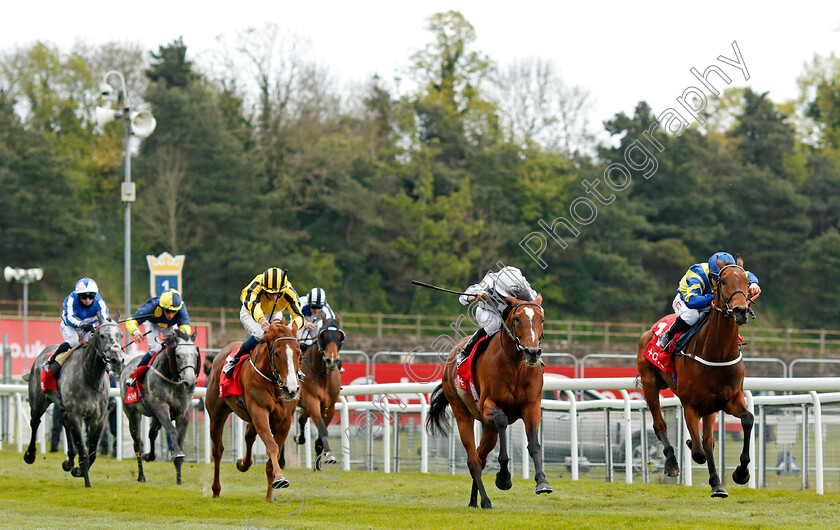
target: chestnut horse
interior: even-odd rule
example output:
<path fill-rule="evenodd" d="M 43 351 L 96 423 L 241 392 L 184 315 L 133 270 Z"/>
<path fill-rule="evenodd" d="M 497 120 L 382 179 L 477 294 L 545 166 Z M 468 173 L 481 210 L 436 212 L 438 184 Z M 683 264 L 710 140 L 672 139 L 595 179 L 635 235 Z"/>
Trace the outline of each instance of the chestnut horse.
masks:
<path fill-rule="evenodd" d="M 535 300 L 524 300 L 507 297 L 510 307 L 501 331 L 491 338 L 485 352 L 474 361 L 473 376 L 479 399 L 477 404 L 469 392 L 458 388 L 455 383 L 456 369 L 454 358 L 467 339 L 463 340 L 450 352 L 442 377 L 442 383 L 432 392 L 427 427 L 432 433 L 446 433 L 448 429 L 445 416 L 446 405 L 449 404 L 455 417 L 462 442 L 466 450 L 468 467 L 472 478 L 472 486 L 469 507 L 477 507 L 477 493 L 481 494 L 481 508 L 488 509 L 492 507 L 484 487 L 481 475 L 489 454 L 499 440 L 499 470 L 496 475 L 495 484 L 501 490 L 511 489 L 512 485 L 507 448 L 507 426 L 521 418 L 525 425 L 528 442 L 528 451 L 535 465 L 536 494 L 551 493 L 552 489 L 545 478 L 538 434 L 541 416 L 541 396 L 543 385 L 543 371 L 540 360 L 544 318 L 541 295 Z M 482 423 L 481 445 L 476 449 L 473 427 L 475 419 Z"/>
<path fill-rule="evenodd" d="M 297 373 L 299 364 L 300 350 L 296 336 L 297 326 L 288 327 L 279 322 L 274 322 L 238 372 L 244 396 L 219 397 L 219 385 L 222 368 L 229 353 L 241 346 L 242 342 L 234 342 L 222 348 L 213 363 L 207 386 L 206 406 L 210 419 L 210 431 L 214 464 L 213 498 L 218 497 L 220 493 L 219 468 L 224 449 L 223 442 L 223 433 L 226 420 L 232 411 L 248 424 L 245 435 L 246 455 L 236 462 L 237 469 L 243 472 L 247 471 L 253 463 L 251 452 L 255 439 L 258 434 L 265 445 L 268 458 L 265 469 L 268 483 L 266 501 L 272 502 L 272 489 L 286 487 L 291 483 L 283 475 L 279 457 L 290 427 L 299 392 Z"/>
<path fill-rule="evenodd" d="M 645 398 L 654 422 L 654 431 L 663 445 L 666 458 L 665 473 L 671 477 L 679 475 L 679 467 L 674 450 L 667 437 L 667 426 L 660 408 L 659 391 L 668 387 L 678 396 L 684 409 L 684 416 L 691 438 L 687 443 L 692 452 L 692 459 L 699 464 L 707 463 L 713 497 L 727 497 L 728 493 L 722 486 L 714 461 L 714 425 L 717 412 L 722 410 L 741 419 L 744 443 L 739 465 L 731 476 L 737 484 L 746 484 L 749 479 L 749 446 L 754 417 L 747 409 L 743 388 L 745 369 L 739 346 L 739 326 L 745 324 L 751 311 L 749 305 L 747 276 L 743 268 L 743 260 L 739 257 L 736 264 L 717 262 L 720 271 L 716 294 L 707 323 L 698 331 L 675 361 L 676 381 L 657 368 L 644 357 L 644 350 L 655 335 L 652 329 L 642 334 L 638 347 L 637 363 Z M 703 421 L 703 438 L 700 437 L 699 426 L 701 417 Z"/>
<path fill-rule="evenodd" d="M 318 429 L 318 437 L 315 442 L 316 458 L 315 469 L 320 470 L 323 463 L 334 464 L 336 460 L 329 447 L 327 427 L 335 414 L 335 406 L 341 387 L 341 375 L 339 369 L 339 351 L 345 339 L 345 334 L 337 320 L 324 318 L 323 328 L 319 333 L 317 339 L 303 354 L 301 368 L 305 376 L 301 386 L 301 397 L 298 405 L 302 410 L 298 418 L 299 432 L 296 442 L 302 445 L 305 441 L 304 427 L 310 417 Z"/>

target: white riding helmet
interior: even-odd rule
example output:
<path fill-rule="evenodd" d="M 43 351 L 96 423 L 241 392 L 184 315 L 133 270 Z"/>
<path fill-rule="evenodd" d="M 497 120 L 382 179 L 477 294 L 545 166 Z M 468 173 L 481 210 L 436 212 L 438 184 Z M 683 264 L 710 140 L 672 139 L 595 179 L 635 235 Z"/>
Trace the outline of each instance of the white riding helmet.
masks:
<path fill-rule="evenodd" d="M 77 282 L 75 288 L 74 292 L 77 294 L 86 293 L 99 293 L 98 287 L 95 281 L 88 277 L 84 277 Z"/>
<path fill-rule="evenodd" d="M 496 275 L 495 291 L 499 294 L 506 297 L 512 295 L 517 298 L 523 299 L 527 299 L 534 295 L 533 291 L 529 283 L 524 277 L 518 268 L 511 266 L 506 266 L 499 271 Z M 528 298 L 524 298 L 526 294 Z"/>
<path fill-rule="evenodd" d="M 322 308 L 326 303 L 326 295 L 325 290 L 321 288 L 315 287 L 310 290 L 308 294 L 308 302 L 310 307 L 317 308 Z"/>

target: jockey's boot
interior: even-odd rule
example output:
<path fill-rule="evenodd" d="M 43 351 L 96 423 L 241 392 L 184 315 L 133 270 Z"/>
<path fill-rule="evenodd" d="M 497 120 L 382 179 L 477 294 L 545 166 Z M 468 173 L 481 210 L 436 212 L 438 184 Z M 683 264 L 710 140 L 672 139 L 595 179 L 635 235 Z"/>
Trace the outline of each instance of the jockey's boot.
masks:
<path fill-rule="evenodd" d="M 56 360 L 57 356 L 61 354 L 68 351 L 70 347 L 69 343 L 63 342 L 47 359 L 44 365 L 43 369 L 52 372 L 53 376 L 57 382 L 61 366 Z"/>
<path fill-rule="evenodd" d="M 478 341 L 486 336 L 486 332 L 483 327 L 478 329 L 464 346 L 458 352 L 455 358 L 456 368 L 460 366 L 468 357 L 471 351 Z"/>
<path fill-rule="evenodd" d="M 152 357 L 151 352 L 147 352 L 141 359 L 140 363 L 138 364 L 137 368 L 148 365 Z M 127 386 L 134 386 L 137 380 L 133 377 L 129 377 L 126 381 Z"/>
<path fill-rule="evenodd" d="M 659 338 L 657 344 L 664 351 L 672 337 L 678 333 L 688 330 L 691 326 L 685 322 L 681 317 L 677 317 L 669 329 L 662 333 Z"/>
<path fill-rule="evenodd" d="M 234 370 L 240 359 L 245 355 L 249 354 L 257 344 L 258 340 L 254 336 L 250 336 L 242 345 L 239 350 L 233 358 L 228 360 L 222 370 L 223 373 L 228 379 L 232 378 Z"/>

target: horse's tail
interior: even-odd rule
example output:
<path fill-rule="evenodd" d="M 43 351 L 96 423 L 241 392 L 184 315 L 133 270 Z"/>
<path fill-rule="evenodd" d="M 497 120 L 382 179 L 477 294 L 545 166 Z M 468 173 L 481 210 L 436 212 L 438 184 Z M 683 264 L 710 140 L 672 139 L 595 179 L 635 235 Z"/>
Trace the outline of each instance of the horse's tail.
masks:
<path fill-rule="evenodd" d="M 430 402 L 429 414 L 427 418 L 426 425 L 427 432 L 433 435 L 439 434 L 444 435 L 448 434 L 449 430 L 449 425 L 445 418 L 445 413 L 448 402 L 441 383 L 436 387 L 431 395 Z"/>

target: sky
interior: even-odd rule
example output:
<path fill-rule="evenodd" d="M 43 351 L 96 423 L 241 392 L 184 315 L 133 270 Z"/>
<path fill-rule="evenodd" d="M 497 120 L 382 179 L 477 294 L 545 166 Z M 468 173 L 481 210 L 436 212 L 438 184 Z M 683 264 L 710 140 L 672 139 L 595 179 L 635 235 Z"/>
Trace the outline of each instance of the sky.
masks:
<path fill-rule="evenodd" d="M 801 1 L 784 4 L 784 9 L 769 7 L 783 3 L 716 1 L 699 2 L 497 1 L 364 1 L 349 2 L 240 0 L 232 2 L 179 0 L 125 3 L 78 0 L 73 2 L 46 0 L 38 2 L 17 2 L 4 6 L 0 30 L 0 50 L 7 51 L 42 39 L 68 51 L 78 39 L 94 45 L 110 41 L 137 42 L 152 51 L 182 36 L 193 59 L 219 47 L 217 36 L 233 37 L 238 29 L 263 26 L 267 21 L 309 40 L 308 58 L 327 66 L 340 81 L 362 83 L 375 74 L 388 81 L 402 74 L 411 54 L 433 40 L 426 26 L 430 15 L 452 9 L 460 11 L 477 31 L 475 47 L 503 67 L 515 59 L 534 57 L 553 60 L 567 84 L 585 87 L 595 100 L 591 118 L 596 124 L 622 111 L 630 114 L 639 100 L 647 100 L 656 114 L 677 105 L 676 99 L 689 87 L 700 85 L 689 69 L 703 70 L 715 63 L 732 79 L 728 86 L 750 86 L 758 92 L 769 91 L 771 100 L 780 102 L 798 97 L 796 79 L 815 55 L 840 54 L 840 9 L 836 1 Z M 735 60 L 732 43 L 736 41 L 751 79 L 745 80 L 742 72 L 716 60 L 721 55 Z"/>

